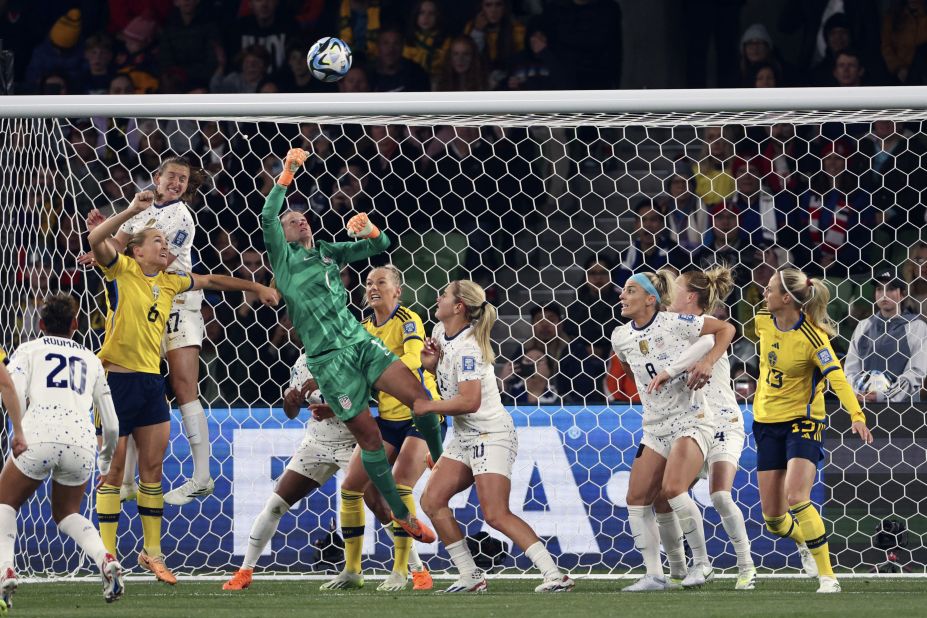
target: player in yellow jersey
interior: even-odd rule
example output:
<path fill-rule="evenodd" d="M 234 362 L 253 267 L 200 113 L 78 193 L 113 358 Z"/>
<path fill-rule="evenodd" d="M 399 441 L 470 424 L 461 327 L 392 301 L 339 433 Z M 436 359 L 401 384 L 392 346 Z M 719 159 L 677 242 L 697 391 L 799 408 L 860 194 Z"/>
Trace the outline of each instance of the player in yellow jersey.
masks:
<path fill-rule="evenodd" d="M 132 434 L 138 449 L 139 479 L 138 509 L 143 527 L 144 547 L 138 558 L 139 564 L 165 583 L 176 584 L 176 578 L 165 565 L 160 543 L 163 508 L 162 467 L 169 436 L 170 412 L 160 371 L 160 349 L 173 299 L 177 294 L 192 290 L 249 291 L 256 293 L 264 304 L 275 305 L 279 302 L 279 293 L 263 285 L 227 276 L 165 273 L 171 259 L 164 233 L 155 228 L 143 228 L 129 239 L 122 254 L 117 253 L 108 240 L 125 222 L 152 205 L 155 193 L 145 190 L 137 194 L 128 208 L 100 223 L 87 236 L 95 259 L 104 274 L 108 309 L 106 319 L 104 343 L 98 355 L 105 367 L 119 423 L 119 442 L 110 468 L 97 490 L 96 506 L 101 535 L 108 551 L 115 556 L 117 528 L 121 509 L 119 492 L 123 477 L 127 437 Z"/>
<path fill-rule="evenodd" d="M 434 375 L 423 370 L 421 362 L 425 333 L 421 318 L 413 311 L 401 305 L 402 279 L 400 271 L 391 265 L 372 269 L 366 280 L 366 301 L 374 313 L 362 323 L 368 332 L 379 339 L 416 375 L 433 399 L 439 398 Z M 410 409 L 388 393 L 378 392 L 378 422 L 400 496 L 412 514 L 416 513 L 412 489 L 424 472 L 427 444 L 415 426 Z M 363 585 L 361 558 L 365 522 L 363 497 L 369 478 L 356 451 L 341 487 L 341 515 L 342 535 L 345 541 L 345 568 L 342 573 L 322 586 L 323 590 L 358 588 Z M 415 590 L 431 590 L 432 578 L 412 548 L 413 539 L 395 522 L 391 528 L 395 544 L 394 565 L 390 575 L 377 589 L 381 591 L 392 592 L 403 590 L 407 585 L 410 551 L 413 558 L 412 578 Z M 442 422 L 442 433 L 446 426 Z"/>
<path fill-rule="evenodd" d="M 835 593 L 841 590 L 831 565 L 824 522 L 810 498 L 818 464 L 824 457 L 823 442 L 825 423 L 824 384 L 825 377 L 852 420 L 852 431 L 866 443 L 873 442 L 863 412 L 830 343 L 830 337 L 836 333 L 835 325 L 826 313 L 830 293 L 822 281 L 810 278 L 797 269 L 779 269 L 770 279 L 764 293 L 767 309 L 757 313 L 755 321 L 760 351 L 760 375 L 754 401 L 754 436 L 757 448 L 757 464 L 760 498 L 767 529 L 777 536 L 792 538 L 803 552 L 810 551 L 815 565 L 804 560 L 808 574 L 819 578 L 818 593 Z"/>

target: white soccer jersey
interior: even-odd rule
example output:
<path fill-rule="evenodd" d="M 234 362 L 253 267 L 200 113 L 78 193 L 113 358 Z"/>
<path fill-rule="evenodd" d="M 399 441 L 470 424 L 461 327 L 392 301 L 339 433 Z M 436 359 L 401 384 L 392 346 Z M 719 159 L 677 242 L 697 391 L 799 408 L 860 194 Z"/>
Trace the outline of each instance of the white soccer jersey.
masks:
<path fill-rule="evenodd" d="M 356 440 L 344 423 L 336 417 L 318 421 L 311 417 L 306 424 L 306 431 L 316 442 L 333 443 L 346 442 L 352 444 L 356 443 Z M 306 364 L 305 357 L 301 354 L 291 369 L 290 388 L 301 388 L 304 383 L 313 377 Z M 311 393 L 307 395 L 307 399 Z"/>
<path fill-rule="evenodd" d="M 161 204 L 154 204 L 122 225 L 120 231 L 132 235 L 145 228 L 154 227 L 158 229 L 165 235 L 170 253 L 176 257 L 167 272 L 191 273 L 192 269 L 192 250 L 195 231 L 195 221 L 186 203 L 180 200 Z M 174 307 L 194 311 L 199 311 L 204 294 L 199 289 L 176 295 L 174 301 Z"/>
<path fill-rule="evenodd" d="M 667 382 L 654 393 L 648 394 L 645 390 L 651 379 L 667 367 L 698 339 L 703 325 L 703 317 L 659 311 L 647 325 L 639 329 L 634 327 L 631 321 L 616 328 L 612 335 L 612 346 L 618 358 L 630 366 L 634 376 L 644 410 L 643 419 L 643 430 L 657 436 L 666 436 L 701 419 L 710 420 L 711 412 L 705 404 L 705 397 L 698 391 L 691 391 L 686 385 L 686 375 L 682 374 Z"/>
<path fill-rule="evenodd" d="M 12 356 L 9 369 L 24 411 L 22 423 L 24 436 L 28 443 L 52 442 L 80 447 L 95 453 L 97 446 L 92 417 L 94 404 L 101 415 L 105 435 L 113 431 L 118 438 L 118 425 L 104 369 L 98 357 L 79 343 L 67 338 L 45 336 L 21 345 Z"/>
<path fill-rule="evenodd" d="M 715 417 L 715 422 L 718 427 L 736 425 L 743 429 L 743 418 L 742 411 L 733 388 L 729 357 L 726 351 L 713 367 L 710 380 L 703 388 L 705 398 L 708 405 Z"/>
<path fill-rule="evenodd" d="M 514 431 L 514 424 L 510 415 L 502 405 L 496 377 L 492 367 L 484 362 L 479 346 L 473 334 L 473 329 L 469 326 L 453 337 L 447 337 L 443 325 L 439 323 L 434 329 L 432 335 L 441 348 L 436 377 L 442 400 L 449 400 L 459 393 L 459 382 L 477 380 L 481 381 L 481 404 L 476 413 L 452 416 L 456 434 L 479 434 Z"/>

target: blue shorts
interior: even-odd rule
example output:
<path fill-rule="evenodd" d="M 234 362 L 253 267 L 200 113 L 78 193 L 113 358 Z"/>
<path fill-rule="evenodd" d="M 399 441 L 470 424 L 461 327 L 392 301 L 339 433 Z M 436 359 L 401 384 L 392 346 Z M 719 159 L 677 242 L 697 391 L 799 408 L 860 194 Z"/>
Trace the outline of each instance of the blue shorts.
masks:
<path fill-rule="evenodd" d="M 383 440 L 394 447 L 397 452 L 401 449 L 404 442 L 407 437 L 425 439 L 418 430 L 411 419 L 405 420 L 387 420 L 380 417 L 375 417 L 380 430 Z M 446 420 L 441 423 L 442 440 L 446 436 L 447 428 Z"/>
<path fill-rule="evenodd" d="M 788 460 L 795 458 L 803 458 L 817 465 L 824 457 L 824 435 L 825 423 L 810 419 L 796 419 L 792 421 L 773 423 L 753 422 L 753 432 L 757 450 L 757 471 L 786 470 Z"/>
<path fill-rule="evenodd" d="M 132 435 L 134 428 L 170 422 L 170 410 L 166 396 L 164 376 L 145 373 L 126 373 L 108 372 L 107 378 L 119 424 L 119 437 Z M 99 420 L 95 418 L 98 436 L 103 433 Z"/>

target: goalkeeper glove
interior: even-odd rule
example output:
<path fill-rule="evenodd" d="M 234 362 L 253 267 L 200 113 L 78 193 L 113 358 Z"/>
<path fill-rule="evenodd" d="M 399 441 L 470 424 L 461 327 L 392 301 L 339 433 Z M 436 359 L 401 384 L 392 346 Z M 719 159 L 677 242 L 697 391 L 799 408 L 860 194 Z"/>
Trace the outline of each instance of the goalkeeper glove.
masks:
<path fill-rule="evenodd" d="M 304 163 L 308 155 L 305 151 L 299 148 L 295 148 L 289 150 L 284 161 L 284 168 L 277 181 L 278 185 L 289 186 L 293 180 L 294 174 Z"/>
<path fill-rule="evenodd" d="M 349 236 L 356 239 L 366 238 L 373 239 L 377 238 L 380 234 L 380 230 L 368 220 L 366 213 L 361 213 L 352 217 L 348 222 L 346 228 Z"/>

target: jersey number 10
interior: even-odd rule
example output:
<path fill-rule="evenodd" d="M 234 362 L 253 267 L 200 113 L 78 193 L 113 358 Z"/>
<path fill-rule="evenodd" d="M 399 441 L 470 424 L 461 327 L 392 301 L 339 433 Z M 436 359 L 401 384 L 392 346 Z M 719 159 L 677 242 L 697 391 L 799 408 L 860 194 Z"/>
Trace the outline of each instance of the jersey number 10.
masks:
<path fill-rule="evenodd" d="M 54 353 L 50 353 L 46 355 L 45 360 L 58 363 L 49 373 L 47 377 L 47 388 L 69 388 L 78 394 L 85 393 L 87 378 L 87 364 L 83 359 L 77 356 L 66 357 L 60 354 Z M 61 375 L 67 366 L 68 372 L 67 378 Z"/>

